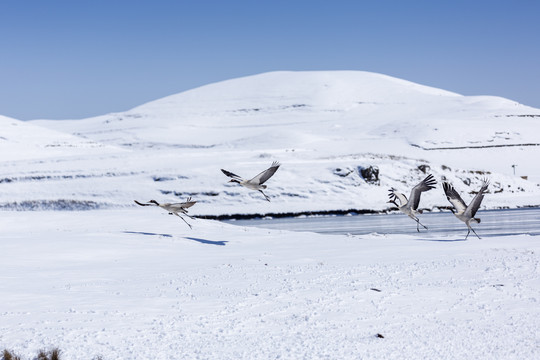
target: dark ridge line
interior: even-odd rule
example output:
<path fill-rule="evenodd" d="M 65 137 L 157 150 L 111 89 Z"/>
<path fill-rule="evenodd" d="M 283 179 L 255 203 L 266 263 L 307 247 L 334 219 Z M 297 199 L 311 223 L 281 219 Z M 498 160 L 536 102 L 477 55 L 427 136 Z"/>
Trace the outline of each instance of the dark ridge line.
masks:
<path fill-rule="evenodd" d="M 495 117 L 532 117 L 530 118 L 540 117 L 540 115 L 538 114 L 512 114 L 508 115 L 495 115 Z"/>
<path fill-rule="evenodd" d="M 166 143 L 144 142 L 134 142 L 132 143 L 123 143 L 119 144 L 120 146 L 131 147 L 154 148 L 171 148 L 176 149 L 174 148 L 183 149 L 201 149 L 213 148 L 217 146 L 216 144 L 208 145 L 186 144 L 170 144 Z"/>
<path fill-rule="evenodd" d="M 0 178 L 0 183 L 25 182 L 33 181 L 52 180 L 67 180 L 84 179 L 95 178 L 116 177 L 120 177 L 140 174 L 135 172 L 127 173 L 128 172 L 122 173 L 107 172 L 102 174 L 84 174 L 62 175 L 30 175 L 19 177 L 12 177 Z"/>
<path fill-rule="evenodd" d="M 262 214 L 258 213 L 250 214 L 233 214 L 211 215 L 195 215 L 195 218 L 211 220 L 242 220 L 261 219 L 267 217 L 278 218 L 282 218 L 304 216 L 316 216 L 320 215 L 333 216 L 353 215 L 380 214 L 386 214 L 399 213 L 399 209 L 396 207 L 393 207 L 383 210 L 358 209 L 340 210 L 312 211 L 291 212 L 281 213 L 268 213 Z M 499 210 L 515 210 L 531 208 L 539 208 L 540 204 L 536 205 L 526 205 L 513 207 L 503 206 L 484 210 L 482 211 Z M 437 206 L 431 209 L 425 208 L 420 210 L 427 213 L 434 212 L 441 212 L 446 211 L 450 212 L 451 206 Z"/>
<path fill-rule="evenodd" d="M 95 210 L 107 208 L 109 204 L 90 200 L 59 199 L 53 200 L 27 200 L 4 203 L 0 203 L 0 210 L 23 211 L 82 211 Z"/>
<path fill-rule="evenodd" d="M 125 205 L 113 204 L 88 200 L 57 199 L 55 200 L 29 200 L 0 203 L 0 211 L 81 211 L 130 208 L 137 207 L 136 205 Z M 359 209 L 339 210 L 309 211 L 278 213 L 252 214 L 233 214 L 211 215 L 195 215 L 193 216 L 200 219 L 217 220 L 245 220 L 262 218 L 267 217 L 280 218 L 304 216 L 316 216 L 321 215 L 332 216 L 378 214 L 394 214 L 400 212 L 396 206 L 382 210 Z M 540 208 L 540 204 L 534 205 L 520 205 L 513 207 L 507 206 L 503 206 L 482 210 L 483 211 L 529 209 Z M 424 213 L 450 211 L 451 206 L 436 206 L 432 208 L 427 208 L 419 209 Z"/>
<path fill-rule="evenodd" d="M 527 143 L 523 144 L 518 144 L 496 145 L 486 145 L 470 146 L 450 147 L 428 148 L 415 144 L 410 144 L 411 146 L 419 148 L 423 150 L 431 151 L 432 150 L 449 150 L 470 149 L 495 148 L 504 147 L 511 147 L 532 146 L 540 146 L 540 143 Z"/>
<path fill-rule="evenodd" d="M 263 218 L 267 217 L 278 218 L 305 216 L 330 215 L 364 214 L 381 214 L 390 212 L 396 208 L 379 211 L 375 210 L 361 209 L 337 210 L 317 211 L 286 212 L 284 213 L 268 213 L 262 214 L 258 213 L 252 214 L 233 214 L 211 215 L 196 215 L 197 218 L 212 220 L 243 220 Z"/>

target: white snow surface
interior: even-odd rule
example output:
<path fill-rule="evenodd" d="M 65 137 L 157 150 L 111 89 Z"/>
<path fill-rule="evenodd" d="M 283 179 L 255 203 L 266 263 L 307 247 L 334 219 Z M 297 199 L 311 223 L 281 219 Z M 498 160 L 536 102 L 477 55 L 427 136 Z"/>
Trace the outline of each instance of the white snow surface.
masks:
<path fill-rule="evenodd" d="M 60 348 L 64 359 L 191 359 L 532 359 L 540 357 L 539 261 L 540 243 L 536 237 L 524 235 L 459 241 L 453 237 L 424 237 L 416 234 L 387 236 L 375 234 L 363 236 L 327 235 L 240 227 L 203 219 L 193 220 L 193 231 L 178 219 L 155 208 L 85 211 L 47 211 L 3 212 L 0 221 L 2 231 L 0 273 L 0 345 L 27 359 L 33 358 L 39 349 Z"/>
<path fill-rule="evenodd" d="M 431 172 L 440 186 L 422 195 L 421 208 L 437 211 L 439 206 L 449 206 L 439 182 L 449 179 L 468 203 L 486 176 L 492 183 L 480 209 L 540 205 L 540 111 L 503 98 L 488 96 L 465 96 L 374 73 L 354 71 L 319 72 L 273 72 L 212 84 L 154 101 L 127 111 L 81 120 L 24 122 L 0 116 L 0 208 L 7 210 L 0 213 L 0 351 L 7 348 L 29 360 L 41 349 L 60 347 L 64 359 L 258 359 L 527 359 L 540 358 L 539 245 L 537 236 L 519 235 L 463 240 L 450 237 L 423 238 L 421 234 L 345 236 L 246 228 L 203 219 L 191 220 L 193 230 L 159 208 L 139 208 L 132 200 L 173 202 L 192 197 L 198 203 L 189 210 L 191 215 L 261 214 L 318 211 L 389 209 L 387 193 L 391 186 L 408 195 L 411 188 Z M 220 168 L 250 178 L 268 167 L 275 159 L 283 165 L 267 183 L 270 203 L 260 194 L 230 183 Z M 379 183 L 367 183 L 359 171 L 370 166 L 379 168 Z"/>

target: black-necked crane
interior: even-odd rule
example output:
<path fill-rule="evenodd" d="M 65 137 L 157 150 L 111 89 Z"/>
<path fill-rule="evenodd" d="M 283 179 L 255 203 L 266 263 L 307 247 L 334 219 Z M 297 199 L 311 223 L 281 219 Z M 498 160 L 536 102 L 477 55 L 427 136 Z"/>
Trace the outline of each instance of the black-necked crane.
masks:
<path fill-rule="evenodd" d="M 261 192 L 264 196 L 267 201 L 270 201 L 270 199 L 262 190 L 268 188 L 264 184 L 269 178 L 273 176 L 280 166 L 279 162 L 274 161 L 270 167 L 257 175 L 251 179 L 247 180 L 233 173 L 223 169 L 220 170 L 226 175 L 232 179 L 228 182 L 232 182 L 237 183 L 249 189 Z"/>
<path fill-rule="evenodd" d="M 443 188 L 448 200 L 453 206 L 451 210 L 455 216 L 466 224 L 468 228 L 468 232 L 465 239 L 468 237 L 471 231 L 480 239 L 480 238 L 473 228 L 471 227 L 471 223 L 480 223 L 482 219 L 474 217 L 479 208 L 484 196 L 484 194 L 487 190 L 490 182 L 484 178 L 482 186 L 468 206 L 466 204 L 451 184 L 447 182 L 443 182 Z"/>
<path fill-rule="evenodd" d="M 157 206 L 164 209 L 169 212 L 172 216 L 173 214 L 179 217 L 191 228 L 193 227 L 178 213 L 181 213 L 191 219 L 196 219 L 186 213 L 188 213 L 187 209 L 194 205 L 197 202 L 191 200 L 191 197 L 187 197 L 189 198 L 184 202 L 178 203 L 163 203 L 161 204 L 154 200 L 151 200 L 147 203 L 141 203 L 134 199 L 135 203 L 141 206 Z"/>
<path fill-rule="evenodd" d="M 412 189 L 410 195 L 409 199 L 403 194 L 396 191 L 397 190 L 391 187 L 389 195 L 390 200 L 389 202 L 393 203 L 397 206 L 400 211 L 407 215 L 411 218 L 416 221 L 417 225 L 417 230 L 419 233 L 419 224 L 426 229 L 429 229 L 420 222 L 416 214 L 423 212 L 418 209 L 421 193 L 435 188 L 436 181 L 434 177 L 430 174 L 423 180 Z M 400 204 L 398 205 L 395 200 L 399 200 Z"/>

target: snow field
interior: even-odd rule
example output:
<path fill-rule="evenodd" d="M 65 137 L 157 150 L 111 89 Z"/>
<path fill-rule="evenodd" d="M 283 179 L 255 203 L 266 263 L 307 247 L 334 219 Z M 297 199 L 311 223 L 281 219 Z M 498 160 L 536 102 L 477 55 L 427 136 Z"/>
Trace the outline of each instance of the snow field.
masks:
<path fill-rule="evenodd" d="M 292 359 L 423 358 L 457 359 L 461 358 L 518 359 L 537 357 L 539 338 L 539 243 L 535 237 L 517 236 L 464 241 L 455 238 L 425 239 L 420 236 L 334 236 L 240 227 L 200 219 L 193 221 L 193 231 L 178 219 L 155 208 L 74 212 L 3 212 L 0 224 L 5 238 L 12 240 L 0 242 L 1 263 L 0 346 L 29 358 L 39 349 L 59 346 L 66 359 L 86 359 L 100 354 L 104 359 L 135 358 L 178 359 L 210 358 L 233 359 L 274 358 Z"/>

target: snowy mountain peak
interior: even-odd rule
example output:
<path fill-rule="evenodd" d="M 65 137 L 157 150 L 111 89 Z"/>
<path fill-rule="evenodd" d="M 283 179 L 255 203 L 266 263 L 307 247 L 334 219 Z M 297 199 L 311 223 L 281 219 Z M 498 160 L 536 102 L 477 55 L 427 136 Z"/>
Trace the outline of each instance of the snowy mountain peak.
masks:
<path fill-rule="evenodd" d="M 426 100 L 432 97 L 455 97 L 460 95 L 447 91 L 426 86 L 380 74 L 358 71 L 277 71 L 223 81 L 204 86 L 147 103 L 131 110 L 130 112 L 145 113 L 157 111 L 179 111 L 186 106 L 191 109 L 198 108 L 211 108 L 217 111 L 253 110 L 259 107 L 289 109 L 308 107 L 339 109 L 346 109 L 361 103 L 390 103 Z"/>

